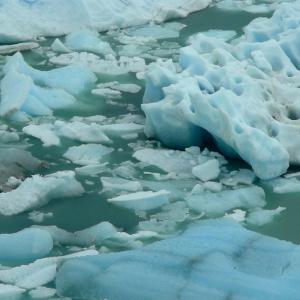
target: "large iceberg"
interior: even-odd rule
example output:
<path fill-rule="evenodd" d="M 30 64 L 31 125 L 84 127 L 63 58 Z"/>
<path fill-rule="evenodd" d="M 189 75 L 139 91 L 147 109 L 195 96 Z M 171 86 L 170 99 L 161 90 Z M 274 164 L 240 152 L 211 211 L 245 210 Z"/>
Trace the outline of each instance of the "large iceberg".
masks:
<path fill-rule="evenodd" d="M 81 258 L 72 260 L 65 263 L 58 273 L 56 283 L 57 290 L 60 295 L 80 299 L 146 300 L 159 299 L 169 300 L 178 299 L 188 300 L 209 299 L 229 299 L 260 300 L 271 299 L 276 300 L 287 299 L 294 300 L 299 299 L 300 289 L 299 268 L 300 254 L 299 247 L 291 243 L 264 236 L 247 230 L 234 222 L 225 220 L 201 221 L 177 237 L 158 242 L 137 250 Z"/>
<path fill-rule="evenodd" d="M 113 28 L 126 27 L 145 24 L 151 21 L 161 22 L 168 19 L 184 17 L 190 13 L 207 7 L 211 0 L 162 0 L 158 1 L 154 0 L 113 0 L 109 1 L 101 0 L 14 0 L 6 1 L 0 0 L 0 20 L 1 24 L 0 33 L 0 43 L 27 40 L 33 39 L 40 36 L 60 36 L 78 30 L 91 28 L 98 31 L 105 31 Z"/>
<path fill-rule="evenodd" d="M 245 28 L 245 35 L 231 43 L 201 34 L 191 39 L 191 45 L 181 49 L 179 68 L 171 61 L 153 63 L 146 76 L 146 90 L 142 107 L 147 117 L 145 133 L 150 137 L 156 137 L 169 146 L 179 148 L 195 145 L 203 145 L 213 140 L 221 152 L 232 157 L 240 157 L 251 165 L 257 176 L 263 179 L 270 179 L 285 173 L 290 163 L 299 164 L 300 129 L 299 125 L 300 109 L 299 103 L 300 91 L 298 87 L 300 75 L 299 27 L 300 19 L 300 0 L 292 4 L 283 4 L 270 19 L 264 18 L 256 19 Z"/>

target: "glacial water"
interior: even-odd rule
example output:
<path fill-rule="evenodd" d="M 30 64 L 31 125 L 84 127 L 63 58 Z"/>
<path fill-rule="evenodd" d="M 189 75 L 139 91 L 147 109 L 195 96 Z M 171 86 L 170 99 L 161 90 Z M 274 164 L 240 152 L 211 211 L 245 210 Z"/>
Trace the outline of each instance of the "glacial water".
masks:
<path fill-rule="evenodd" d="M 72 232 L 84 229 L 104 221 L 109 222 L 128 233 L 135 233 L 139 222 L 150 219 L 150 215 L 136 214 L 132 211 L 112 205 L 106 201 L 112 195 L 108 192 L 103 192 L 99 176 L 111 176 L 111 171 L 129 161 L 137 164 L 136 160 L 132 158 L 135 149 L 148 143 L 152 144 L 155 149 L 161 147 L 159 142 L 147 140 L 144 134 L 140 133 L 137 138 L 131 136 L 127 139 L 113 138 L 113 145 L 114 151 L 107 157 L 108 169 L 100 175 L 89 177 L 76 176 L 84 186 L 85 192 L 82 196 L 63 199 L 54 199 L 44 206 L 35 210 L 46 214 L 53 213 L 51 217 L 46 217 L 37 225 L 53 225 Z M 133 114 L 143 116 L 141 106 L 144 90 L 144 84 L 142 80 L 138 80 L 133 73 L 118 76 L 98 75 L 98 83 L 117 81 L 123 83 L 134 83 L 141 86 L 142 90 L 136 94 L 123 93 L 121 99 L 112 99 L 108 101 L 104 98 L 92 94 L 88 91 L 78 97 L 78 104 L 73 109 L 54 111 L 55 118 L 68 121 L 75 116 L 89 117 L 95 115 L 102 115 L 108 118 L 119 118 L 123 115 Z M 186 44 L 189 37 L 196 33 L 213 29 L 220 30 L 235 30 L 238 35 L 242 34 L 242 28 L 255 18 L 262 16 L 270 16 L 270 14 L 253 14 L 245 12 L 225 12 L 214 8 L 210 8 L 191 15 L 185 19 L 175 20 L 187 26 L 180 33 L 180 38 L 163 39 L 158 42 L 157 49 L 172 47 L 178 49 Z M 300 243 L 300 236 L 297 229 L 300 225 L 299 213 L 300 207 L 300 193 L 276 194 L 260 183 L 256 183 L 264 187 L 266 193 L 267 209 L 274 209 L 280 206 L 287 209 L 267 225 L 259 226 L 246 226 L 252 230 L 267 235 L 298 244 Z M 82 144 L 69 139 L 61 138 L 61 146 L 44 148 L 40 140 L 23 134 L 19 143 L 22 144 L 25 140 L 32 145 L 28 148 L 33 155 L 45 162 L 46 167 L 39 169 L 39 174 L 44 175 L 53 173 L 62 170 L 74 170 L 78 165 L 71 163 L 62 157 L 63 153 L 70 147 Z M 37 224 L 29 218 L 29 211 L 13 216 L 0 216 L 0 233 L 12 233 Z M 28 51 L 23 53 L 25 60 L 33 67 L 42 70 L 48 70 L 54 67 L 47 61 L 46 50 L 53 42 L 53 38 L 39 42 L 45 51 L 36 50 Z M 135 177 L 140 180 L 155 181 L 147 172 L 161 172 L 155 167 L 135 168 Z M 187 191 L 192 189 L 194 182 L 179 182 L 174 181 L 164 189 L 167 189 L 180 186 Z M 120 45 L 113 37 L 113 32 L 108 34 L 102 34 L 101 38 L 109 42 L 115 51 Z M 56 246 L 50 255 L 70 254 L 70 248 L 66 246 Z M 228 165 L 233 168 L 240 167 L 249 168 L 244 162 L 231 160 Z M 22 126 L 8 121 L 7 125 L 21 132 Z M 184 228 L 193 220 L 189 219 L 179 224 L 179 229 Z M 173 55 L 166 54 L 163 58 L 172 58 L 177 59 L 178 55 L 175 50 Z M 113 246 L 109 251 L 118 251 L 123 249 Z M 0 59 L 0 70 L 4 63 L 4 59 Z M 164 188 L 164 181 L 160 181 L 160 186 Z M 32 299 L 27 295 L 20 299 Z M 298 172 L 297 167 L 292 170 Z"/>

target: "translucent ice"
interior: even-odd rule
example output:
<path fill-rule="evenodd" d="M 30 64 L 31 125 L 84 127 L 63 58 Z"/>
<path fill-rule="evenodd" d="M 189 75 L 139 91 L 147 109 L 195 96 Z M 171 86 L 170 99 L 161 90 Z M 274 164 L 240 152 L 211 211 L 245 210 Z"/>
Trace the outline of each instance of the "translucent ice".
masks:
<path fill-rule="evenodd" d="M 56 285 L 59 295 L 84 299 L 99 299 L 103 298 L 118 300 L 126 299 L 137 300 L 143 299 L 147 300 L 158 299 L 171 300 L 180 298 L 185 300 L 210 299 L 222 300 L 229 297 L 248 300 L 252 299 L 261 300 L 269 299 L 281 300 L 283 294 L 286 299 L 297 299 L 299 295 L 299 247 L 291 243 L 264 236 L 247 230 L 234 222 L 226 220 L 216 220 L 214 221 L 205 221 L 195 225 L 177 237 L 158 242 L 140 249 L 118 253 L 106 254 L 69 261 L 64 264 L 57 275 Z"/>
<path fill-rule="evenodd" d="M 30 228 L 11 234 L 0 234 L 0 263 L 3 265 L 21 264 L 28 263 L 40 258 L 47 256 L 52 249 L 53 245 L 53 241 L 51 236 L 48 232 L 38 229 Z"/>

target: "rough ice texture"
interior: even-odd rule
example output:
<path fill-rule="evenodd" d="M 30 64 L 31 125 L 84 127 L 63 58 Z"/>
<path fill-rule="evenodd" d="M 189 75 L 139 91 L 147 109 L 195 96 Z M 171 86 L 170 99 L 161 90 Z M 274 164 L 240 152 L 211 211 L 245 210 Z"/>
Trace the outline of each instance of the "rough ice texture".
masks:
<path fill-rule="evenodd" d="M 160 22 L 169 19 L 187 16 L 191 12 L 200 10 L 208 6 L 211 0 L 163 0 L 159 1 L 153 0 L 143 0 L 139 1 L 131 0 L 112 0 L 110 1 L 100 0 L 12 0 L 10 1 L 0 1 L 0 19 L 1 23 L 0 34 L 0 42 L 10 42 L 14 41 L 29 40 L 41 36 L 60 36 L 78 30 L 86 28 L 92 28 L 98 31 L 103 31 L 118 27 L 126 27 L 148 23 L 150 21 Z"/>
<path fill-rule="evenodd" d="M 83 194 L 84 190 L 80 183 L 75 179 L 75 172 L 71 171 L 60 171 L 43 177 L 39 175 L 35 175 L 30 178 L 28 178 L 16 189 L 10 192 L 0 194 L 0 214 L 7 215 L 14 215 L 46 204 L 52 199 L 76 196 Z"/>
<path fill-rule="evenodd" d="M 203 145 L 209 140 L 213 140 L 222 152 L 229 156 L 240 157 L 251 165 L 257 176 L 263 179 L 270 179 L 285 173 L 290 163 L 299 164 L 300 129 L 299 124 L 300 110 L 299 103 L 300 91 L 298 87 L 300 62 L 299 40 L 300 1 L 280 6 L 271 19 L 259 18 L 246 27 L 244 37 L 231 43 L 200 34 L 192 40 L 192 45 L 181 49 L 180 62 L 180 71 L 178 72 L 174 63 L 170 61 L 153 64 L 146 76 L 146 90 L 142 107 L 147 116 L 146 133 L 149 137 L 156 137 L 169 146 L 183 148 L 192 145 Z"/>
<path fill-rule="evenodd" d="M 13 118 L 19 120 L 26 120 L 27 116 L 51 115 L 54 109 L 58 109 L 70 106 L 76 102 L 75 96 L 79 94 L 92 85 L 96 81 L 96 77 L 92 72 L 81 66 L 69 66 L 48 71 L 43 71 L 37 70 L 28 65 L 20 53 L 16 53 L 15 55 L 9 58 L 3 69 L 5 75 L 1 83 L 1 91 L 0 116 Z"/>
<path fill-rule="evenodd" d="M 108 299 L 121 300 L 126 299 L 137 300 L 142 299 L 146 300 L 159 299 L 169 300 L 178 299 L 188 300 L 209 299 L 221 300 L 226 299 L 263 300 L 268 299 L 281 300 L 284 294 L 284 299 L 298 299 L 300 291 L 299 283 L 299 262 L 300 256 L 299 247 L 291 243 L 264 236 L 247 230 L 234 222 L 223 220 L 201 222 L 193 226 L 180 236 L 156 243 L 141 249 L 78 259 L 66 262 L 59 271 L 56 282 L 57 291 L 60 295 L 82 299 Z"/>
<path fill-rule="evenodd" d="M 21 264 L 28 263 L 37 259 L 47 256 L 52 249 L 53 245 L 53 241 L 51 235 L 46 231 L 41 230 L 36 228 L 29 228 L 16 233 L 10 234 L 0 234 L 0 264 L 5 265 L 17 264 Z"/>

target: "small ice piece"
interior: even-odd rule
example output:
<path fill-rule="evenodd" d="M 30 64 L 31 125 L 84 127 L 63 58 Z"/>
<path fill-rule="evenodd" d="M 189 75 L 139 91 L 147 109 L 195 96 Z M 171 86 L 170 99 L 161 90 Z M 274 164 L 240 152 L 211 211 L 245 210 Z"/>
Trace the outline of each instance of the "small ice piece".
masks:
<path fill-rule="evenodd" d="M 98 32 L 89 30 L 81 30 L 79 31 L 75 31 L 66 36 L 65 41 L 65 46 L 69 49 L 80 52 L 83 51 L 88 52 L 92 52 L 96 54 L 102 55 L 113 54 L 114 52 L 108 43 L 101 40 L 99 35 Z"/>
<path fill-rule="evenodd" d="M 96 88 L 91 91 L 92 94 L 95 95 L 108 98 L 117 99 L 121 98 L 121 92 L 119 91 L 114 90 L 110 88 Z"/>
<path fill-rule="evenodd" d="M 34 299 L 36 298 L 41 299 L 50 298 L 56 295 L 56 289 L 44 287 L 39 287 L 35 289 L 34 289 L 29 292 L 29 295 Z"/>
<path fill-rule="evenodd" d="M 53 257 L 48 257 L 37 260 L 29 264 L 11 268 L 12 269 L 6 269 L 0 270 L 0 281 L 7 284 L 11 284 L 23 289 L 33 289 L 47 284 L 54 280 L 57 272 L 58 265 L 67 260 L 72 259 L 76 257 L 80 257 L 100 254 L 95 250 L 85 250 L 72 254 L 63 256 Z"/>
<path fill-rule="evenodd" d="M 81 167 L 75 168 L 76 175 L 77 174 L 81 176 L 92 176 L 100 174 L 105 172 L 108 171 L 108 166 L 107 168 L 108 163 L 105 163 L 101 164 L 97 164 L 89 165 Z"/>
<path fill-rule="evenodd" d="M 203 188 L 212 192 L 218 192 L 222 191 L 223 188 L 222 183 L 218 182 L 210 181 L 208 181 L 203 183 Z"/>
<path fill-rule="evenodd" d="M 186 200 L 190 209 L 196 212 L 200 213 L 204 213 L 208 216 L 222 216 L 228 211 L 238 208 L 252 209 L 264 207 L 266 204 L 265 198 L 265 194 L 263 189 L 259 187 L 254 186 L 233 190 L 227 190 L 216 193 L 207 192 L 199 191 L 195 191 L 186 197 Z"/>
<path fill-rule="evenodd" d="M 22 180 L 17 178 L 13 176 L 12 176 L 10 177 L 9 177 L 6 183 L 6 187 L 7 186 L 13 189 L 17 188 L 22 182 Z"/>
<path fill-rule="evenodd" d="M 84 190 L 80 183 L 75 179 L 75 172 L 71 171 L 60 171 L 43 177 L 39 175 L 35 175 L 23 181 L 17 189 L 6 193 L 0 193 L 0 214 L 7 215 L 13 215 L 47 204 L 52 199 L 79 196 L 83 194 Z"/>
<path fill-rule="evenodd" d="M 91 53 L 81 52 L 74 52 L 72 53 L 62 54 L 57 56 L 51 57 L 49 61 L 56 65 L 82 65 L 86 67 L 93 72 L 98 74 L 115 75 L 115 76 L 129 73 L 130 72 L 136 73 L 141 72 L 145 72 L 147 67 L 146 63 L 144 59 L 139 57 L 130 57 L 122 56 L 118 59 L 112 55 L 107 55 L 104 60 L 100 58 L 96 55 Z"/>
<path fill-rule="evenodd" d="M 52 42 L 51 48 L 54 52 L 63 53 L 68 53 L 72 51 L 66 47 L 61 41 L 59 38 L 56 38 L 53 43 Z"/>
<path fill-rule="evenodd" d="M 289 173 L 284 175 L 284 177 L 288 179 L 291 178 L 296 177 L 300 177 L 300 172 L 295 172 L 293 173 Z"/>
<path fill-rule="evenodd" d="M 25 51 L 37 48 L 41 47 L 40 46 L 38 43 L 32 42 L 23 42 L 25 43 L 21 43 L 9 45 L 1 45 L 0 48 L 0 55 L 5 55 L 17 52 Z"/>
<path fill-rule="evenodd" d="M 244 222 L 246 218 L 246 211 L 240 210 L 241 209 L 236 209 L 231 213 L 226 213 L 224 217 L 225 218 L 229 218 L 234 220 L 235 221 L 240 222 Z"/>
<path fill-rule="evenodd" d="M 178 151 L 162 149 L 143 149 L 139 150 L 134 153 L 133 157 L 142 162 L 152 165 L 156 166 L 162 170 L 166 172 L 173 172 L 177 174 L 191 174 L 192 168 L 198 164 L 198 160 L 201 156 L 199 147 L 193 148 L 198 150 L 194 153 L 186 151 Z"/>
<path fill-rule="evenodd" d="M 180 30 L 184 28 L 186 26 L 183 24 L 175 22 L 171 23 L 167 23 L 162 25 L 156 25 L 152 24 L 135 28 L 128 30 L 127 31 L 128 34 L 134 36 L 139 36 L 158 39 L 178 38 L 180 33 Z"/>
<path fill-rule="evenodd" d="M 221 180 L 224 185 L 231 186 L 236 186 L 240 184 L 246 185 L 250 185 L 256 180 L 256 176 L 252 170 L 246 169 L 241 169 L 238 171 L 234 171 L 234 175 L 230 177 L 226 178 L 222 178 L 222 180 Z"/>
<path fill-rule="evenodd" d="M 116 84 L 111 87 L 112 89 L 117 90 L 121 92 L 131 93 L 133 94 L 138 93 L 141 89 L 142 88 L 138 85 L 134 84 L 124 84 L 118 83 L 120 84 Z"/>
<path fill-rule="evenodd" d="M 101 126 L 95 123 L 87 124 L 83 122 L 74 121 L 70 122 L 56 121 L 54 124 L 54 130 L 59 136 L 82 142 L 89 143 L 101 143 L 110 144 L 111 141 L 104 133 Z"/>
<path fill-rule="evenodd" d="M 159 208 L 164 205 L 169 203 L 169 198 L 170 192 L 165 190 L 161 190 L 157 192 L 148 191 L 144 192 L 140 192 L 123 195 L 113 198 L 107 200 L 109 203 L 132 210 L 139 211 L 148 211 Z"/>
<path fill-rule="evenodd" d="M 28 263 L 37 259 L 47 256 L 53 247 L 53 241 L 51 235 L 47 232 L 40 229 L 30 228 L 11 234 L 0 234 L 0 264 L 5 265 L 17 264 L 21 264 Z"/>
<path fill-rule="evenodd" d="M 233 38 L 237 35 L 237 33 L 236 31 L 226 30 L 207 30 L 209 31 L 201 32 L 201 33 L 207 36 L 212 37 L 217 39 L 221 39 L 225 41 L 231 40 Z M 189 42 L 191 42 L 190 40 Z"/>
<path fill-rule="evenodd" d="M 213 160 L 209 160 L 199 165 L 194 167 L 192 170 L 193 175 L 198 178 L 202 181 L 208 181 L 216 179 L 219 176 L 220 172 L 220 168 L 219 161 L 216 159 L 211 159 Z"/>
<path fill-rule="evenodd" d="M 53 125 L 51 124 L 43 124 L 39 125 L 31 125 L 25 126 L 22 131 L 26 134 L 34 137 L 40 139 L 45 147 L 54 146 L 59 146 L 60 144 L 60 139 L 57 135 L 53 130 Z"/>
<path fill-rule="evenodd" d="M 101 181 L 103 188 L 105 191 L 114 192 L 122 191 L 131 192 L 137 192 L 143 190 L 141 183 L 137 181 L 133 181 L 121 178 L 115 177 L 101 177 Z"/>
<path fill-rule="evenodd" d="M 261 209 L 250 212 L 248 216 L 247 217 L 246 222 L 251 225 L 260 226 L 267 224 L 273 221 L 273 219 L 286 209 L 285 207 L 279 207 L 273 210 L 265 210 Z"/>
<path fill-rule="evenodd" d="M 144 129 L 144 125 L 137 124 L 133 123 L 121 123 L 119 124 L 114 124 L 102 125 L 101 127 L 104 133 L 111 137 L 119 137 L 123 135 L 130 134 L 135 134 L 142 133 Z"/>
<path fill-rule="evenodd" d="M 43 222 L 45 218 L 49 218 L 53 217 L 53 213 L 52 212 L 46 213 L 38 211 L 33 211 L 29 213 L 28 214 L 28 219 L 29 219 L 36 223 L 41 223 Z"/>
<path fill-rule="evenodd" d="M 262 181 L 264 185 L 265 184 L 271 187 L 274 193 L 280 194 L 295 193 L 300 192 L 300 181 L 296 178 L 295 177 L 291 178 L 285 178 L 279 177 L 272 180 L 266 181 Z"/>
<path fill-rule="evenodd" d="M 114 149 L 102 145 L 94 144 L 87 144 L 85 145 L 75 146 L 71 147 L 65 152 L 63 156 L 71 161 L 76 164 L 85 166 L 86 165 L 99 164 L 103 159 L 103 157 L 109 154 L 114 151 Z"/>
<path fill-rule="evenodd" d="M 26 290 L 13 285 L 5 284 L 0 283 L 0 299 L 7 300 L 16 300 L 21 298 L 21 296 Z"/>

